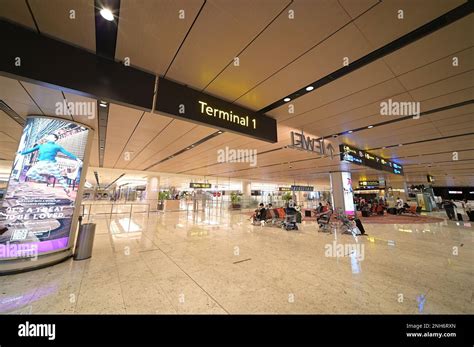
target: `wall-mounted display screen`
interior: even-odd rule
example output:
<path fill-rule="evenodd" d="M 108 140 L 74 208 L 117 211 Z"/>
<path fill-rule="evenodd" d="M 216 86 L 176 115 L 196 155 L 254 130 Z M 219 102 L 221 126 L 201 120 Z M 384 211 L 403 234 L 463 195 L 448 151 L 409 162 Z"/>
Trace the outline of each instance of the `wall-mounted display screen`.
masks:
<path fill-rule="evenodd" d="M 340 160 L 360 165 L 363 165 L 377 170 L 389 172 L 394 174 L 403 175 L 403 167 L 399 164 L 374 155 L 365 151 L 359 149 L 345 144 L 340 144 Z"/>
<path fill-rule="evenodd" d="M 89 136 L 89 129 L 76 123 L 63 120 L 41 117 L 29 117 L 26 122 L 8 183 L 6 194 L 0 209 L 0 258 L 14 258 L 39 255 L 67 248 L 71 231 L 72 222 L 83 165 L 84 156 Z"/>

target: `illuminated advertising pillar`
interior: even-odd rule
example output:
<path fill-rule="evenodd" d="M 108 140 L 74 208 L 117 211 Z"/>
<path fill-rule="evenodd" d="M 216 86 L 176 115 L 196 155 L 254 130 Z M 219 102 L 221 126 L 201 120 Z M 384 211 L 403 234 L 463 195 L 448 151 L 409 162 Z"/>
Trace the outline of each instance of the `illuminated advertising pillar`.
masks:
<path fill-rule="evenodd" d="M 331 188 L 332 190 L 333 204 L 334 210 L 339 208 L 343 210 L 345 214 L 350 215 L 355 215 L 355 211 L 353 199 L 353 192 L 351 174 L 350 172 L 331 172 L 330 175 Z"/>
<path fill-rule="evenodd" d="M 18 272 L 57 263 L 71 256 L 74 243 L 87 165 L 93 134 L 93 130 L 82 124 L 61 119 L 39 116 L 29 116 L 26 121 L 12 168 L 5 197 L 0 206 L 0 274 Z"/>

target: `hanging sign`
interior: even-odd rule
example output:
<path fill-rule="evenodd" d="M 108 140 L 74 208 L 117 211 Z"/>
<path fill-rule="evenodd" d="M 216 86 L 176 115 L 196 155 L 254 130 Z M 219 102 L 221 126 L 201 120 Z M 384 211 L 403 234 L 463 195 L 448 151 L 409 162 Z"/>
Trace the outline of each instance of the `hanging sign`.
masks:
<path fill-rule="evenodd" d="M 273 143 L 277 142 L 277 131 L 276 120 L 265 115 L 237 105 L 191 88 L 160 77 L 158 84 L 158 88 L 155 106 L 156 111 L 165 113 L 171 116 L 223 130 L 232 132 Z"/>

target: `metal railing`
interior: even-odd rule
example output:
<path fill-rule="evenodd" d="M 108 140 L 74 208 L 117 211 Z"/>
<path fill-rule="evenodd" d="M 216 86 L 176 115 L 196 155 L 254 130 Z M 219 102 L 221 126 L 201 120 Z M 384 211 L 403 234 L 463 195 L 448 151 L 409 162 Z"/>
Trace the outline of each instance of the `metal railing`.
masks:
<path fill-rule="evenodd" d="M 148 218 L 150 211 L 150 204 L 144 203 L 124 203 L 102 204 L 90 204 L 82 203 L 82 211 L 81 216 L 87 216 L 88 221 L 90 218 L 90 216 L 105 215 L 111 216 L 115 214 L 128 214 L 131 219 L 132 214 L 139 213 L 146 213 Z M 142 211 L 137 211 L 137 206 L 143 207 Z"/>

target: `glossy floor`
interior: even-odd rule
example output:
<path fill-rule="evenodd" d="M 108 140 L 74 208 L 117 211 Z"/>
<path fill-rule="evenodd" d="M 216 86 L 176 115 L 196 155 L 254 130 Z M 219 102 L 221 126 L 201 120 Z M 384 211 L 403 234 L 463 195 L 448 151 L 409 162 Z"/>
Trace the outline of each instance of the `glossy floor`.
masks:
<path fill-rule="evenodd" d="M 472 236 L 473 227 L 468 224 L 445 221 L 441 223 L 392 225 L 365 224 L 368 235 L 356 238 L 350 235 L 318 233 L 314 222 L 304 222 L 299 231 L 287 231 L 274 227 L 251 226 L 246 215 L 237 212 L 213 211 L 197 214 L 176 212 L 160 214 L 135 213 L 131 219 L 128 214 L 93 218 L 97 229 L 92 259 L 81 261 L 70 260 L 48 268 L 21 274 L 0 277 L 0 312 L 29 313 L 311 313 L 473 313 L 473 272 L 474 256 Z"/>

